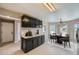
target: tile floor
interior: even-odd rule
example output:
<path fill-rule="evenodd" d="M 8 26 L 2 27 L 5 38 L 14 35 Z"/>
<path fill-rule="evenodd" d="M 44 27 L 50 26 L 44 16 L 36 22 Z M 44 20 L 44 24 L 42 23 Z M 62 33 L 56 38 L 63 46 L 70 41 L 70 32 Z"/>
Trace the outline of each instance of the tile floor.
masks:
<path fill-rule="evenodd" d="M 20 48 L 20 43 L 19 42 L 17 43 L 11 43 L 6 45 L 2 47 L 0 47 L 0 55 L 73 55 L 73 52 L 69 50 L 56 46 L 49 43 L 47 43 L 47 42 L 36 48 L 27 53 L 24 53 Z"/>

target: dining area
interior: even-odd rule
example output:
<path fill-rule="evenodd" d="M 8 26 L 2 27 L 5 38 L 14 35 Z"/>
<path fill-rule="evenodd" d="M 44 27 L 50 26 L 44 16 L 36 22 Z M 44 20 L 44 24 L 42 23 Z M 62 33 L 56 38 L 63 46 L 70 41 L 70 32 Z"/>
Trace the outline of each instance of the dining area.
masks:
<path fill-rule="evenodd" d="M 64 49 L 67 45 L 70 49 L 71 48 L 70 39 L 68 34 L 67 34 L 63 36 L 62 34 L 56 35 L 58 34 L 54 33 L 51 35 L 50 33 L 50 41 L 51 43 L 55 43 L 59 45 L 63 45 Z"/>

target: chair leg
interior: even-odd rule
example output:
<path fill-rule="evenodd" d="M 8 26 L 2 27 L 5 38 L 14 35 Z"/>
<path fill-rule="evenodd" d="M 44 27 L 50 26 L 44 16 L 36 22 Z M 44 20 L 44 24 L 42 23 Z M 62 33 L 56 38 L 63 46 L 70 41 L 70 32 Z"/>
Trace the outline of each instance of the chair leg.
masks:
<path fill-rule="evenodd" d="M 51 39 L 50 41 L 52 44 L 52 40 L 53 40 L 54 43 L 54 39 L 53 39 Z"/>
<path fill-rule="evenodd" d="M 65 49 L 65 45 L 66 45 L 64 41 L 64 47 Z"/>
<path fill-rule="evenodd" d="M 71 49 L 70 43 L 69 41 L 69 46 Z"/>
<path fill-rule="evenodd" d="M 64 49 L 66 47 L 67 43 L 68 42 L 64 42 Z"/>
<path fill-rule="evenodd" d="M 53 41 L 54 43 L 54 38 Z"/>
<path fill-rule="evenodd" d="M 52 39 L 51 42 L 52 44 Z"/>

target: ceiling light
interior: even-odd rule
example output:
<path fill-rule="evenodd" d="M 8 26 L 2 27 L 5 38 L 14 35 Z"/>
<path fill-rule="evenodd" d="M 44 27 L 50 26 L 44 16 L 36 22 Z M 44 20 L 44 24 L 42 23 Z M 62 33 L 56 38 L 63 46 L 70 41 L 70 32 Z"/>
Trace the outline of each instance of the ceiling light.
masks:
<path fill-rule="evenodd" d="M 43 3 L 45 7 L 46 7 L 51 11 L 53 10 L 47 5 L 49 4 Z"/>
<path fill-rule="evenodd" d="M 56 10 L 55 6 L 51 3 L 43 3 L 43 5 L 49 9 L 51 11 L 55 11 Z"/>
<path fill-rule="evenodd" d="M 53 10 L 55 11 L 56 10 L 54 5 L 52 3 L 48 3 L 52 9 Z"/>

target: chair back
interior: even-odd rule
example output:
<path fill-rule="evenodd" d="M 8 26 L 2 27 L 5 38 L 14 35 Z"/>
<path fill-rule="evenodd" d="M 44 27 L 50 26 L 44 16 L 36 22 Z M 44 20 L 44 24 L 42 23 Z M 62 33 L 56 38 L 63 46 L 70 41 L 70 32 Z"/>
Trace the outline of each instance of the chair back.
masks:
<path fill-rule="evenodd" d="M 66 41 L 70 42 L 68 41 L 70 41 L 69 36 L 70 35 L 66 34 Z"/>

